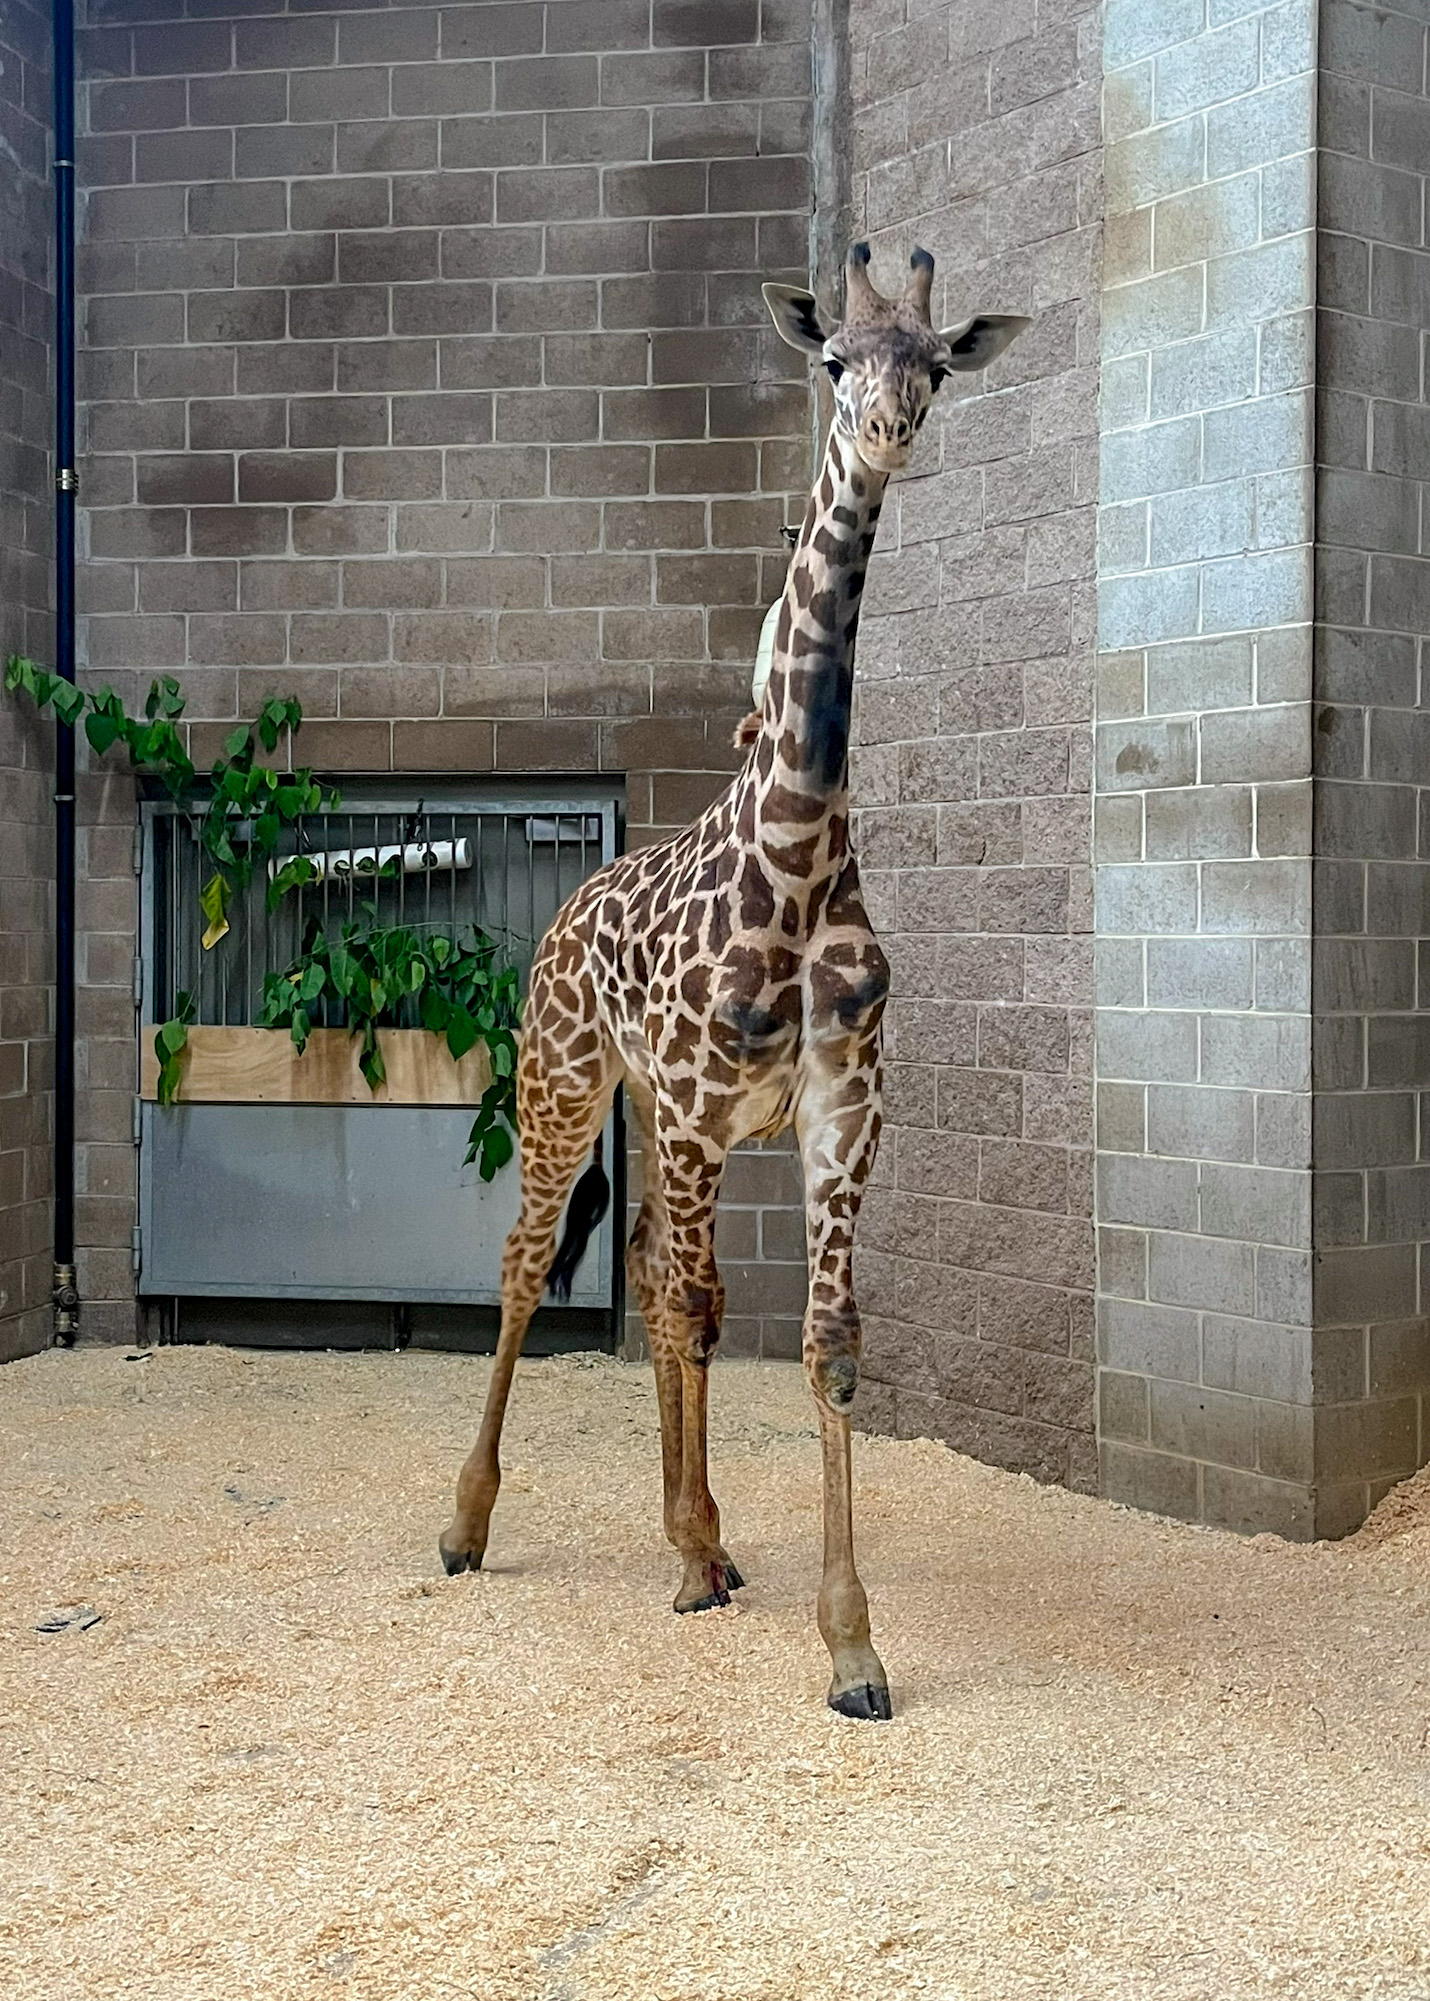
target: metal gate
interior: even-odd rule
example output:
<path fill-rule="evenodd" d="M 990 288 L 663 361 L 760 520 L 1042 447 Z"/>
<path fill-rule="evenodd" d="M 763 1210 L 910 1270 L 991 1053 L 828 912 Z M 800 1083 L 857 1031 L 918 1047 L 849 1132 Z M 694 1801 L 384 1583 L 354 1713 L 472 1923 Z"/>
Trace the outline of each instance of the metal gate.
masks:
<path fill-rule="evenodd" d="M 139 1111 L 139 1223 L 134 1251 L 141 1295 L 164 1303 L 187 1331 L 332 1345 L 334 1329 L 367 1346 L 428 1336 L 440 1345 L 486 1345 L 500 1300 L 500 1253 L 520 1199 L 515 1162 L 486 1184 L 463 1161 L 473 1106 L 253 1103 L 142 1104 Z M 313 917 L 326 928 L 362 918 L 457 936 L 479 927 L 526 979 L 535 948 L 555 912 L 585 877 L 617 851 L 621 804 L 610 788 L 565 781 L 559 794 L 535 782 L 419 780 L 405 797 L 386 780 L 345 783 L 339 808 L 301 821 L 274 866 L 296 852 L 315 858 L 318 879 L 293 889 L 269 910 L 267 869 L 231 900 L 228 936 L 206 953 L 197 894 L 208 869 L 195 814 L 160 800 L 142 806 L 140 1022 L 169 1019 L 182 991 L 194 996 L 197 1024 L 244 1028 L 258 1023 L 265 976 L 291 963 Z M 543 1309 L 536 1347 L 613 1342 L 619 1292 L 613 1230 L 618 1200 L 594 1237 L 565 1306 Z M 621 1150 L 613 1121 L 605 1158 L 619 1167 Z M 313 1025 L 340 1025 L 329 1004 Z M 415 999 L 402 1025 L 418 1027 Z"/>

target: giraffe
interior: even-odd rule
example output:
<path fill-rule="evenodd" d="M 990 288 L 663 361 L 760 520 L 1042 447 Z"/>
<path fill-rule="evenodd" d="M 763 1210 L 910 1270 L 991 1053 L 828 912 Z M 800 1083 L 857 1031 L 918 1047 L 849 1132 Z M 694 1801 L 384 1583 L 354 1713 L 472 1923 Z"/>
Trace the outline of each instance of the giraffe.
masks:
<path fill-rule="evenodd" d="M 724 1295 L 713 1252 L 715 1203 L 729 1150 L 794 1126 L 806 1187 L 809 1286 L 801 1353 L 816 1405 L 822 1458 L 824 1547 L 816 1620 L 833 1662 L 828 1704 L 851 1718 L 889 1718 L 893 1710 L 853 1553 L 849 1412 L 857 1386 L 861 1336 L 851 1271 L 856 1215 L 874 1161 L 880 1125 L 880 1035 L 890 973 L 863 905 L 849 833 L 848 760 L 855 632 L 865 575 L 887 479 L 906 465 L 937 388 L 951 372 L 982 370 L 1028 323 L 1019 317 L 980 316 L 939 332 L 930 317 L 934 259 L 916 248 L 903 296 L 886 299 L 870 283 L 868 245 L 855 244 L 847 260 L 844 320 L 826 330 L 811 292 L 773 283 L 762 288 L 778 334 L 823 365 L 833 385 L 833 420 L 785 585 L 763 705 L 736 733 L 747 757 L 727 791 L 676 837 L 617 858 L 590 877 L 556 916 L 534 959 L 517 1075 L 522 1209 L 504 1248 L 500 1336 L 479 1437 L 458 1478 L 455 1516 L 439 1541 L 448 1574 L 481 1567 L 500 1478 L 498 1443 L 516 1359 L 551 1268 L 557 1226 L 575 1174 L 596 1143 L 617 1085 L 623 1083 L 643 1141 L 644 1193 L 626 1256 L 629 1278 L 649 1332 L 661 1426 L 664 1530 L 684 1564 L 676 1612 L 723 1606 L 744 1581 L 725 1548 L 706 1472 L 707 1378 L 720 1335 Z M 578 1188 L 557 1269 L 569 1261 L 591 1194 Z"/>

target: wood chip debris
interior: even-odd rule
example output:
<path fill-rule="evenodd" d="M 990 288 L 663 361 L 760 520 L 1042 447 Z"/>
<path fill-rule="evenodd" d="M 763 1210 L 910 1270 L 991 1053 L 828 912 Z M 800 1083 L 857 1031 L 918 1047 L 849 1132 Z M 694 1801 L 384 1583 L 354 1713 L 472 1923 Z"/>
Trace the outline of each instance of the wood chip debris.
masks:
<path fill-rule="evenodd" d="M 435 1553 L 457 1469 L 474 1436 L 489 1366 L 458 1356 L 160 1350 L 139 1370 L 118 1349 L 80 1348 L 0 1369 L 0 1995 L 11 2001 L 687 2001 L 1420 2001 L 1430 1977 L 1430 1473 L 1404 1484 L 1347 1543 L 1298 1547 L 1173 1524 L 991 1470 L 927 1442 L 856 1442 L 856 1533 L 897 1714 L 887 1727 L 847 1722 L 823 1706 L 827 1662 L 815 1626 L 819 1473 L 812 1409 L 797 1369 L 721 1362 L 712 1384 L 712 1476 L 730 1549 L 751 1582 L 728 1610 L 680 1620 L 670 1610 L 679 1568 L 661 1533 L 656 1419 L 649 1371 L 588 1357 L 520 1365 L 487 1571 L 447 1581 Z"/>

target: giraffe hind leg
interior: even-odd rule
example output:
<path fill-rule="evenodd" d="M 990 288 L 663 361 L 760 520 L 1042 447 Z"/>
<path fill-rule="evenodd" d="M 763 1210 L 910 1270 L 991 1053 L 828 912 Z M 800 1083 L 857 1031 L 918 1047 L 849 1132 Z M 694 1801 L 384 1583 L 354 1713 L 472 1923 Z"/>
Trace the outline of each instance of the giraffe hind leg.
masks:
<path fill-rule="evenodd" d="M 479 1436 L 459 1475 L 454 1517 L 439 1539 L 439 1552 L 448 1575 L 481 1568 L 486 1549 L 490 1520 L 500 1483 L 499 1442 L 513 1374 L 531 1318 L 540 1303 L 552 1262 L 558 1223 L 574 1178 L 604 1124 L 615 1086 L 615 1062 L 603 1039 L 596 1055 L 578 1066 L 565 1065 L 553 1075 L 546 1067 L 538 1034 L 531 1034 L 523 1046 L 519 1075 L 519 1140 L 522 1186 L 522 1210 L 506 1241 L 503 1254 L 501 1327 Z"/>
<path fill-rule="evenodd" d="M 647 1325 L 661 1424 L 664 1534 L 673 1545 L 680 1548 L 680 1511 L 684 1450 L 684 1387 L 680 1362 L 665 1324 L 665 1271 L 650 1255 L 654 1226 L 643 1202 L 628 1252 L 628 1273 Z M 701 1592 L 699 1604 L 677 1603 L 677 1611 L 702 1609 L 728 1601 L 728 1593 L 743 1587 L 746 1581 L 721 1543 L 714 1552 L 723 1575 L 718 1582 L 711 1577 L 709 1593 Z"/>

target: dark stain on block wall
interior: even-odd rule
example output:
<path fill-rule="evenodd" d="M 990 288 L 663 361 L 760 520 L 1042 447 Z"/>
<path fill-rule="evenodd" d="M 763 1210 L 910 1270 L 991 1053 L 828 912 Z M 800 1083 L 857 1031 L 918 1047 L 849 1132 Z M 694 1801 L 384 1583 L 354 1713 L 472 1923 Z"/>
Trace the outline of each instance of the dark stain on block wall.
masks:
<path fill-rule="evenodd" d="M 51 1276 L 50 1191 L 53 752 L 53 728 L 13 701 L 0 699 L 0 794 L 5 802 L 0 832 L 0 1359 L 36 1351 L 48 1341 Z M 0 16 L 0 661 L 17 651 L 45 661 L 51 652 L 52 481 L 50 472 L 51 202 L 47 178 L 50 112 L 49 23 L 45 10 L 16 0 Z"/>
<path fill-rule="evenodd" d="M 181 673 L 201 754 L 270 690 L 294 690 L 306 706 L 300 757 L 327 770 L 610 773 L 624 778 L 632 843 L 683 824 L 726 779 L 763 610 L 784 579 L 780 525 L 802 512 L 811 463 L 807 371 L 768 327 L 760 278 L 804 280 L 809 238 L 809 0 L 556 0 L 422 7 L 183 7 L 182 0 L 93 0 L 80 41 L 83 94 L 84 652 L 89 675 L 137 694 L 160 669 Z M 82 805 L 95 845 L 85 892 L 87 1065 L 80 1134 L 92 1160 L 128 1141 L 134 891 L 122 838 L 133 807 L 124 784 L 89 780 Z M 732 1350 L 791 1351 L 802 1285 L 797 1187 L 760 1165 L 732 1169 L 727 1252 Z M 128 1198 L 119 1190 L 82 1210 L 87 1332 L 132 1332 Z"/>

